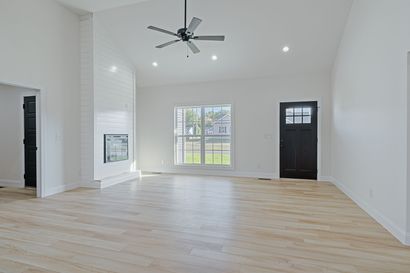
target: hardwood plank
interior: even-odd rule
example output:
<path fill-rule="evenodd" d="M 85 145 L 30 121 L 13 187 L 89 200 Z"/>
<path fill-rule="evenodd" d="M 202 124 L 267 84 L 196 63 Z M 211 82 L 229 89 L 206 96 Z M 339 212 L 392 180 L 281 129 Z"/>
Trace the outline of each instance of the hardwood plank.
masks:
<path fill-rule="evenodd" d="M 410 248 L 402 245 L 332 184 L 319 182 L 290 180 L 270 181 L 259 181 L 255 179 L 160 175 L 145 177 L 140 181 L 131 181 L 102 190 L 80 189 L 43 199 L 34 199 L 34 190 L 16 189 L 0 189 L 0 272 L 32 273 L 37 272 L 87 272 L 206 273 L 331 272 L 410 273 Z"/>

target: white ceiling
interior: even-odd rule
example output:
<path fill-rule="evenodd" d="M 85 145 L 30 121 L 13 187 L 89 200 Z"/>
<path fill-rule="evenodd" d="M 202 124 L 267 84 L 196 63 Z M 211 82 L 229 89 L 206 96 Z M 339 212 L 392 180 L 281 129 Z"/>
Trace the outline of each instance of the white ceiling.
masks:
<path fill-rule="evenodd" d="M 137 69 L 138 86 L 148 86 L 224 80 L 314 73 L 320 71 L 330 71 L 333 64 L 350 8 L 353 0 L 192 0 L 188 0 L 188 12 L 189 20 L 194 16 L 204 20 L 196 32 L 197 35 L 226 35 L 226 42 L 214 42 L 196 41 L 201 50 L 200 54 L 186 58 L 186 46 L 181 43 L 162 49 L 155 49 L 156 45 L 173 40 L 172 36 L 148 30 L 147 26 L 152 25 L 175 31 L 183 25 L 183 0 L 149 0 L 134 5 L 96 12 L 95 17 L 105 28 L 125 54 L 132 59 Z M 98 1 L 84 0 L 84 2 L 99 2 L 93 9 L 100 10 L 106 1 Z M 281 49 L 288 44 L 292 50 L 285 55 Z M 210 59 L 214 53 L 220 59 L 215 62 Z M 116 3 L 135 2 L 139 1 L 115 0 Z M 155 60 L 160 65 L 155 68 L 151 65 Z"/>
<path fill-rule="evenodd" d="M 124 6 L 141 2 L 147 0 L 56 0 L 71 8 L 73 8 L 80 13 L 87 12 L 95 12 L 114 8 Z"/>

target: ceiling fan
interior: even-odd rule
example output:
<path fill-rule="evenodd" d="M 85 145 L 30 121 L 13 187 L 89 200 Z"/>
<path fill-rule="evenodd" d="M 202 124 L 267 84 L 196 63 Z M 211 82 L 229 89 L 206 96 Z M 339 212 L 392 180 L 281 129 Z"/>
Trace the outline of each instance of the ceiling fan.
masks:
<path fill-rule="evenodd" d="M 187 0 L 185 0 L 185 8 L 184 27 L 180 29 L 175 33 L 158 27 L 150 26 L 147 28 L 149 29 L 171 35 L 177 37 L 178 39 L 156 46 L 156 48 L 160 49 L 174 44 L 182 41 L 187 43 L 187 45 L 194 54 L 196 54 L 200 52 L 199 48 L 196 46 L 192 40 L 205 41 L 224 41 L 226 36 L 195 36 L 194 32 L 198 27 L 201 24 L 202 20 L 198 18 L 194 17 L 187 28 Z"/>

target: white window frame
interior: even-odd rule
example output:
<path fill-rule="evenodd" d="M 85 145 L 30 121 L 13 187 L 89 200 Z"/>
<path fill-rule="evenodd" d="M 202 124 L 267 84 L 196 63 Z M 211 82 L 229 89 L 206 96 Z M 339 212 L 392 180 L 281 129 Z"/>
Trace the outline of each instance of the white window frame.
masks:
<path fill-rule="evenodd" d="M 174 114 L 173 118 L 174 122 L 174 166 L 180 168 L 194 168 L 207 169 L 211 169 L 234 170 L 234 151 L 235 147 L 234 143 L 234 107 L 232 103 L 221 103 L 219 104 L 192 104 L 176 105 L 174 108 Z M 230 135 L 231 140 L 230 147 L 230 165 L 217 165 L 205 164 L 205 158 L 206 154 L 205 147 L 205 136 L 206 138 L 204 123 L 205 125 L 205 108 L 210 107 L 218 107 L 220 106 L 229 106 L 231 109 L 231 131 Z M 178 163 L 177 156 L 177 137 L 184 137 L 184 135 L 180 136 L 177 135 L 177 121 L 176 117 L 177 109 L 181 108 L 201 108 L 201 122 L 202 128 L 200 137 L 201 139 L 201 164 L 196 164 Z M 198 135 L 188 135 L 194 137 Z M 208 136 L 212 137 L 211 135 Z"/>

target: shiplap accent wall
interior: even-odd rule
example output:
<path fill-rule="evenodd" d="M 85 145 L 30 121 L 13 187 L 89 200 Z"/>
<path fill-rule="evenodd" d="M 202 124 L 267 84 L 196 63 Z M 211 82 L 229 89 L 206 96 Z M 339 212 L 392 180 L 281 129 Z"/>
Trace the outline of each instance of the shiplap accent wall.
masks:
<path fill-rule="evenodd" d="M 106 32 L 104 28 L 98 21 L 98 17 L 94 17 L 94 48 L 95 52 L 94 67 L 94 113 L 95 117 L 94 134 L 94 179 L 99 180 L 108 177 L 132 171 L 132 167 L 134 162 L 134 104 L 135 98 L 134 73 L 135 69 L 131 63 L 121 52 Z M 104 164 L 104 134 L 129 134 L 129 160 L 115 163 Z M 116 70 L 112 71 L 115 66 Z"/>
<path fill-rule="evenodd" d="M 135 68 L 122 53 L 105 31 L 95 15 L 89 15 L 81 17 L 81 38 L 82 56 L 81 69 L 82 79 L 81 86 L 82 90 L 81 103 L 81 124 L 82 132 L 81 136 L 82 150 L 81 158 L 82 164 L 82 181 L 85 186 L 90 183 L 94 186 L 105 179 L 123 175 L 135 171 L 134 154 L 134 143 L 135 89 Z M 129 134 L 129 160 L 115 163 L 104 164 L 104 134 Z"/>
<path fill-rule="evenodd" d="M 93 85 L 94 73 L 93 65 L 94 59 L 94 36 L 92 15 L 85 15 L 80 18 L 81 51 L 81 177 L 82 183 L 86 183 L 90 181 L 94 180 L 94 101 L 93 99 L 94 95 L 94 83 Z"/>

